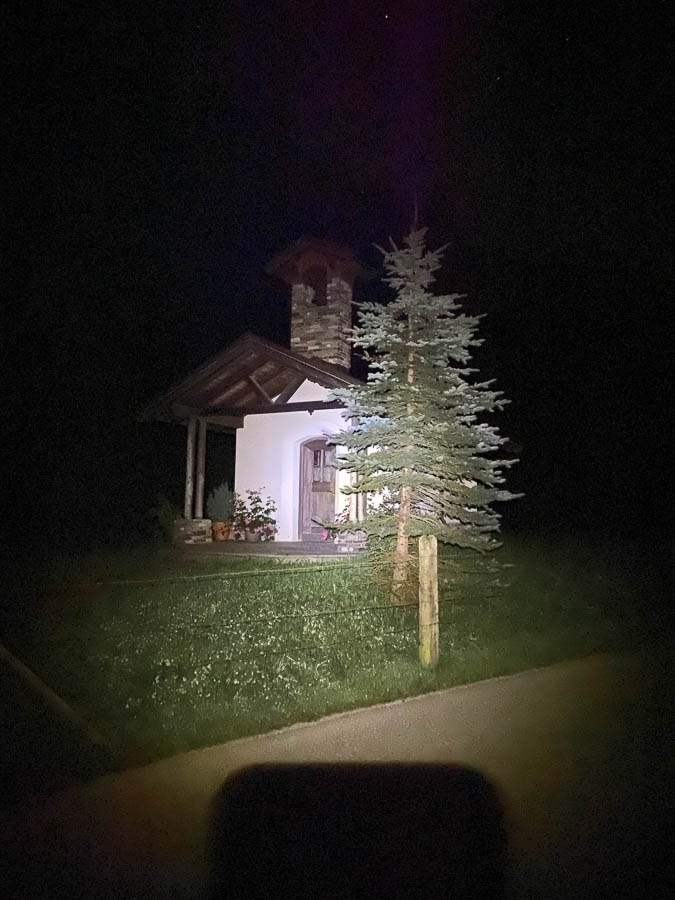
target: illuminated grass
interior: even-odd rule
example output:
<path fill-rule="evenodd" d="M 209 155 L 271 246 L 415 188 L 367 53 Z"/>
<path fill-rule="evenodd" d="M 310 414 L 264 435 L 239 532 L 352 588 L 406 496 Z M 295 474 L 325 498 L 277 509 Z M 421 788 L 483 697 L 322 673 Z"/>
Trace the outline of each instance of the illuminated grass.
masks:
<path fill-rule="evenodd" d="M 389 608 L 384 598 L 369 584 L 364 569 L 281 565 L 265 559 L 185 562 L 175 555 L 141 549 L 133 554 L 103 556 L 61 565 L 26 607 L 26 616 L 5 628 L 8 643 L 36 672 L 107 736 L 122 759 L 145 760 L 353 708 L 629 645 L 645 633 L 644 608 L 629 578 L 577 546 L 548 550 L 532 542 L 510 542 L 487 561 L 470 552 L 443 552 L 440 570 L 441 616 L 441 662 L 434 674 L 422 671 L 417 661 L 416 608 Z M 94 586 L 98 580 L 152 578 L 179 578 L 155 583 Z M 66 578 L 80 581 L 76 588 L 57 587 Z M 186 579 L 185 575 L 213 575 L 226 577 Z"/>

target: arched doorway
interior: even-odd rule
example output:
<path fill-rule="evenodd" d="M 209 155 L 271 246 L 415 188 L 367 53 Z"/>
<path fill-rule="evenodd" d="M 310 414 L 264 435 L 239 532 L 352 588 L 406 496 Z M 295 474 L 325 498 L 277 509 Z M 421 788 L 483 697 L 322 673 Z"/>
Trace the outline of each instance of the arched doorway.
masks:
<path fill-rule="evenodd" d="M 324 439 L 313 439 L 304 443 L 300 450 L 299 538 L 305 541 L 321 541 L 324 526 L 320 523 L 333 523 L 335 514 L 335 494 L 336 472 L 334 467 L 335 455 L 335 445 L 329 445 Z"/>

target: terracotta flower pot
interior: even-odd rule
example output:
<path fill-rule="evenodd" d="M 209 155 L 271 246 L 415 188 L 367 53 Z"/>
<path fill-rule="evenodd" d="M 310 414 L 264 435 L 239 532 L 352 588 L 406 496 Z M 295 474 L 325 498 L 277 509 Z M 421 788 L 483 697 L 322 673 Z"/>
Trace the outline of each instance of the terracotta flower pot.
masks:
<path fill-rule="evenodd" d="M 219 522 L 214 522 L 212 525 L 212 532 L 214 540 L 219 541 L 224 541 L 229 540 L 232 529 L 231 523 Z"/>

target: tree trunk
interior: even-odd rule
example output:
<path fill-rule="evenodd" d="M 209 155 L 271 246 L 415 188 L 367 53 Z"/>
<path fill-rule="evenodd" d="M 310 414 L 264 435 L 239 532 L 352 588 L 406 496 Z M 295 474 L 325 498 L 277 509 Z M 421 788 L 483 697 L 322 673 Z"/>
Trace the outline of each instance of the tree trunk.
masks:
<path fill-rule="evenodd" d="M 395 551 L 392 584 L 390 599 L 393 604 L 405 604 L 404 588 L 408 577 L 409 561 L 409 527 L 412 489 L 408 484 L 401 487 L 398 518 L 396 545 Z M 411 350 L 408 355 L 407 382 L 413 385 L 415 379 L 414 354 Z M 412 415 L 414 407 L 408 402 L 407 407 L 408 416 Z M 412 325 L 409 319 L 409 336 L 412 336 Z M 412 451 L 413 447 L 408 445 L 406 451 Z M 405 468 L 404 473 L 408 474 L 409 470 Z"/>
<path fill-rule="evenodd" d="M 409 550 L 408 526 L 410 517 L 411 489 L 408 485 L 401 489 L 399 512 L 391 594 L 390 599 L 393 604 L 401 604 L 405 603 L 404 590 L 408 574 Z"/>

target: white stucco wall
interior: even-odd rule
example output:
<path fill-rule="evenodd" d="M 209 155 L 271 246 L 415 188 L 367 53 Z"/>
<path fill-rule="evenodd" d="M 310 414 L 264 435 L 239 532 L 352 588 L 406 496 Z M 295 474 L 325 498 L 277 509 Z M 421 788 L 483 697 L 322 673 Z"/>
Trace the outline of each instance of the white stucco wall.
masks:
<path fill-rule="evenodd" d="M 287 412 L 245 416 L 243 427 L 236 432 L 235 491 L 243 495 L 248 490 L 261 490 L 264 497 L 270 495 L 276 502 L 278 531 L 277 541 L 298 541 L 299 517 L 300 447 L 306 440 L 334 435 L 345 428 L 342 409 L 334 409 L 312 412 Z M 289 402 L 327 401 L 331 391 L 306 380 L 298 389 Z M 336 511 L 343 508 L 346 498 L 337 494 L 336 499 Z M 347 474 L 339 472 L 340 484 Z"/>

